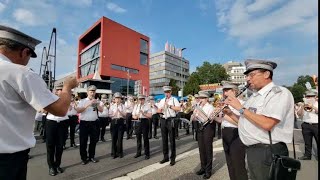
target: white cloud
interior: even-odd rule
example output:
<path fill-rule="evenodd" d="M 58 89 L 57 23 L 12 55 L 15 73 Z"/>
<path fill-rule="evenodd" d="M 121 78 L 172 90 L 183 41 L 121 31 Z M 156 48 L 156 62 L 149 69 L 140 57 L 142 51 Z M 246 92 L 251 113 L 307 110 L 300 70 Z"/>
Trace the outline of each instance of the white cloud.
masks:
<path fill-rule="evenodd" d="M 107 5 L 107 9 L 108 9 L 113 12 L 118 13 L 125 13 L 127 10 L 114 3 L 110 2 L 108 2 Z"/>
<path fill-rule="evenodd" d="M 6 7 L 6 5 L 4 3 L 0 2 L 0 13 L 2 13 Z"/>
<path fill-rule="evenodd" d="M 54 5 L 41 0 L 29 0 L 27 1 L 20 1 L 13 13 L 13 18 L 18 22 L 25 25 L 30 26 L 38 26 L 47 25 L 53 23 L 55 23 L 57 18 L 57 9 Z"/>
<path fill-rule="evenodd" d="M 225 1 L 217 0 L 216 4 L 217 12 L 218 26 L 232 37 L 239 38 L 241 41 L 254 40 L 265 37 L 274 32 L 282 30 L 291 29 L 304 24 L 308 24 L 318 18 L 318 4 L 317 0 L 310 0 L 306 1 L 296 0 L 291 0 L 284 3 L 280 0 L 257 0 L 250 4 L 250 1 L 242 0 L 235 0 L 234 3 L 225 4 Z M 271 8 L 273 10 L 265 11 Z"/>
<path fill-rule="evenodd" d="M 16 9 L 13 13 L 13 15 L 16 21 L 20 22 L 21 23 L 28 25 L 33 26 L 37 25 L 37 23 L 35 15 L 30 11 L 29 10 L 20 8 L 21 9 Z"/>

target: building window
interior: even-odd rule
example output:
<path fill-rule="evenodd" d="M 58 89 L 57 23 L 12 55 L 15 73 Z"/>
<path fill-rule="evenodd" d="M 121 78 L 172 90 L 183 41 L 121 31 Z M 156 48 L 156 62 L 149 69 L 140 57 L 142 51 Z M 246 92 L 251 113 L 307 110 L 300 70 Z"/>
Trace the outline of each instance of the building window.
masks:
<path fill-rule="evenodd" d="M 149 52 L 148 45 L 148 41 L 144 40 L 145 39 L 140 39 L 140 64 L 143 65 L 148 65 L 148 56 Z"/>
<path fill-rule="evenodd" d="M 148 63 L 148 55 L 140 52 L 140 64 L 143 65 L 147 65 Z"/>
<path fill-rule="evenodd" d="M 138 74 L 139 72 L 139 70 L 134 69 L 125 67 L 123 66 L 116 65 L 112 64 L 111 67 L 113 69 L 127 72 L 129 69 L 129 73 L 131 73 Z"/>
<path fill-rule="evenodd" d="M 97 43 L 97 44 L 93 46 L 81 54 L 80 57 L 80 77 L 84 77 L 90 75 L 88 74 L 93 74 L 97 69 L 98 71 L 100 56 L 100 43 Z"/>
<path fill-rule="evenodd" d="M 128 80 L 126 79 L 111 77 L 110 80 L 114 82 L 110 85 L 110 86 L 113 93 L 115 92 L 119 92 L 123 95 L 126 95 L 127 93 L 127 82 Z M 134 94 L 134 89 L 135 81 L 133 80 L 129 80 L 129 90 L 129 94 Z"/>

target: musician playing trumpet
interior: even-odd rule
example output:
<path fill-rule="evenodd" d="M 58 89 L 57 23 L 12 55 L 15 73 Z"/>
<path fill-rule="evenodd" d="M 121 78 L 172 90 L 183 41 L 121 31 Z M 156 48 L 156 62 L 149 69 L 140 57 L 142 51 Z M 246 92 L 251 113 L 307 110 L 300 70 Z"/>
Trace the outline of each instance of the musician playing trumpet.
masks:
<path fill-rule="evenodd" d="M 198 142 L 199 150 L 201 165 L 201 169 L 196 172 L 197 175 L 203 175 L 204 180 L 205 179 L 209 179 L 211 177 L 212 169 L 213 149 L 212 145 L 213 141 L 213 136 L 214 132 L 213 125 L 211 122 L 203 131 L 198 131 Z M 214 107 L 210 104 L 208 102 L 210 95 L 208 92 L 203 91 L 199 91 L 198 96 L 200 100 L 200 105 L 196 107 L 192 114 L 191 119 L 193 121 L 198 121 L 201 123 L 203 123 L 208 120 L 209 116 L 213 113 L 214 109 Z"/>
<path fill-rule="evenodd" d="M 305 144 L 305 152 L 303 156 L 298 158 L 301 160 L 311 160 L 312 152 L 312 138 L 314 137 L 316 141 L 317 146 L 318 148 L 318 103 L 316 100 L 317 93 L 316 93 L 312 91 L 307 91 L 305 95 L 304 102 L 305 100 L 304 104 L 297 113 L 297 114 L 303 121 L 302 125 L 301 123 L 303 137 Z"/>

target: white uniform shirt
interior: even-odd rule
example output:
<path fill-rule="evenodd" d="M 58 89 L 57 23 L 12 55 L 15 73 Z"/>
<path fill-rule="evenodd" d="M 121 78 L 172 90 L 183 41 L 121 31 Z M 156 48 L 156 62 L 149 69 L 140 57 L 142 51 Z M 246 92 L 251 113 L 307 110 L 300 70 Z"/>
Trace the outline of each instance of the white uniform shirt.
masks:
<path fill-rule="evenodd" d="M 35 146 L 36 141 L 33 134 L 33 128 L 36 111 L 39 111 L 58 100 L 59 97 L 50 92 L 47 88 L 47 86 L 43 80 L 38 74 L 34 72 L 28 67 L 12 63 L 8 58 L 1 54 L 0 55 L 0 73 L 1 71 L 0 80 L 0 153 L 12 153 L 28 149 Z"/>
<path fill-rule="evenodd" d="M 71 105 L 71 110 L 69 107 L 67 114 L 69 116 L 77 115 L 77 110 L 76 112 L 74 105 L 75 107 L 75 103 L 73 102 L 71 102 L 70 107 Z"/>
<path fill-rule="evenodd" d="M 79 119 L 82 121 L 96 121 L 98 118 L 98 109 L 96 108 L 94 112 L 94 108 L 91 106 L 89 106 L 89 107 L 85 109 L 81 114 L 80 112 Z M 86 104 L 89 104 L 91 100 L 88 98 L 84 98 L 86 99 L 81 99 L 78 105 L 78 107 L 84 107 L 88 105 Z"/>
<path fill-rule="evenodd" d="M 158 104 L 154 102 L 150 103 L 152 102 L 149 102 L 149 107 L 150 105 L 152 115 L 157 114 L 157 110 Z M 152 106 L 151 103 L 152 104 L 154 104 L 153 108 Z"/>
<path fill-rule="evenodd" d="M 126 101 L 124 105 L 126 109 L 126 113 L 132 113 L 135 103 L 134 102 L 130 102 L 129 100 L 127 101 Z"/>
<path fill-rule="evenodd" d="M 115 103 L 113 104 L 112 104 L 109 110 L 109 115 L 112 119 L 117 118 L 123 118 L 125 117 L 121 114 L 126 114 L 125 107 L 121 102 L 119 105 Z M 118 112 L 117 113 L 117 108 L 120 111 Z"/>
<path fill-rule="evenodd" d="M 261 115 L 268 117 L 274 118 L 280 121 L 271 131 L 272 141 L 273 144 L 280 142 L 288 143 L 292 142 L 293 135 L 294 115 L 294 100 L 292 95 L 290 91 L 283 87 L 277 86 L 272 82 L 256 92 L 244 103 L 244 107 L 249 110 Z M 244 118 L 244 116 L 240 116 L 238 124 L 239 134 L 241 140 L 246 146 L 251 145 L 259 143 L 270 144 L 268 132 L 257 126 L 255 124 Z"/>
<path fill-rule="evenodd" d="M 103 112 L 98 112 L 100 118 L 101 117 L 108 117 L 109 115 L 109 111 L 107 107 L 105 106 L 103 102 L 100 102 L 100 106 L 104 107 L 103 108 Z"/>
<path fill-rule="evenodd" d="M 142 106 L 139 102 L 139 104 L 136 104 L 133 109 L 132 115 L 134 116 L 138 116 L 138 118 L 149 118 L 141 114 L 140 111 L 141 109 L 145 114 L 150 113 L 152 113 L 152 109 L 151 109 L 149 104 L 148 103 L 144 103 Z"/>
<path fill-rule="evenodd" d="M 50 120 L 58 122 L 58 123 L 65 120 L 69 119 L 69 117 L 67 115 L 63 117 L 56 116 L 50 113 L 48 113 L 47 118 L 47 120 Z"/>
<path fill-rule="evenodd" d="M 203 122 L 207 121 L 211 114 L 213 113 L 214 109 L 213 105 L 212 105 L 207 102 L 204 106 L 200 107 L 202 106 L 197 106 L 194 111 L 193 113 L 196 115 L 196 120 L 198 120 L 198 121 L 203 123 Z M 203 111 L 205 115 L 199 115 L 203 112 L 200 113 L 199 111 L 201 110 L 198 109 L 196 109 L 199 108 L 203 110 L 201 111 Z"/>
<path fill-rule="evenodd" d="M 224 118 L 222 118 L 221 126 L 222 128 L 225 127 L 229 127 L 236 128 L 239 127 L 231 123 L 227 120 Z M 234 113 L 239 116 L 240 114 L 237 110 L 230 106 L 229 107 L 233 113 Z M 245 102 L 239 99 L 240 103 L 242 104 Z"/>
<path fill-rule="evenodd" d="M 308 112 L 304 110 L 303 121 L 303 122 L 312 123 L 318 123 L 318 114 L 316 114 L 314 109 L 310 112 Z M 314 107 L 318 108 L 318 103 L 316 100 L 313 104 Z"/>
<path fill-rule="evenodd" d="M 168 107 L 165 107 L 165 104 L 166 98 L 165 98 L 161 99 L 161 100 L 158 105 L 158 108 L 163 109 L 163 118 L 168 119 L 166 118 L 172 117 L 176 117 L 176 112 L 172 109 Z M 179 101 L 175 98 L 171 96 L 168 101 L 168 106 L 173 106 L 180 107 L 180 105 Z"/>

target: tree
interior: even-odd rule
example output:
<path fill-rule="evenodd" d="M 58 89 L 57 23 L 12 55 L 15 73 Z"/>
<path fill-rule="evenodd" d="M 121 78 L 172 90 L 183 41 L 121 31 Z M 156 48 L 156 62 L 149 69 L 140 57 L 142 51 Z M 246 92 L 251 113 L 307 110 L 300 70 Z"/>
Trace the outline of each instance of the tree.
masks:
<path fill-rule="evenodd" d="M 193 72 L 189 78 L 187 82 L 184 87 L 183 92 L 184 95 L 192 94 L 193 95 L 199 91 L 200 90 L 199 86 L 200 82 L 198 75 L 196 72 Z"/>
<path fill-rule="evenodd" d="M 169 86 L 173 87 L 172 88 L 172 95 L 176 95 L 177 96 L 178 95 L 179 87 L 177 85 L 176 80 L 172 79 L 170 79 Z"/>
<path fill-rule="evenodd" d="M 293 86 L 287 87 L 291 92 L 294 98 L 294 100 L 297 104 L 297 102 L 302 102 L 303 100 L 303 96 L 307 90 L 307 88 L 305 84 L 308 82 L 310 83 L 312 88 L 315 88 L 315 84 L 312 77 L 308 75 L 304 76 L 299 76 L 297 79 L 297 81 Z"/>
<path fill-rule="evenodd" d="M 214 63 L 215 64 L 210 64 L 209 62 L 205 61 L 202 66 L 196 68 L 196 71 L 192 73 L 184 87 L 184 93 L 185 95 L 190 94 L 194 94 L 198 92 L 200 90 L 199 85 L 202 84 L 219 83 L 224 80 L 228 80 L 229 76 L 226 72 L 226 71 L 222 65 Z"/>

